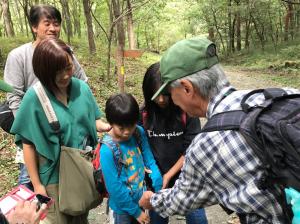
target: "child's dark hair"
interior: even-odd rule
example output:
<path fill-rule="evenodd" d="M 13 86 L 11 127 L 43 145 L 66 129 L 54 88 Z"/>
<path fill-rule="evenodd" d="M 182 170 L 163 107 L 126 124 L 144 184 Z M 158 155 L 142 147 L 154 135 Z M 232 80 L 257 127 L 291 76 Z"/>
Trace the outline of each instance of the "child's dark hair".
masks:
<path fill-rule="evenodd" d="M 160 69 L 160 63 L 159 62 L 152 64 L 147 70 L 144 76 L 142 87 L 144 99 L 144 110 L 147 111 L 147 117 L 144 124 L 142 125 L 146 128 L 151 128 L 154 122 L 154 118 L 156 113 L 160 113 L 158 112 L 162 110 L 159 107 L 151 98 L 162 84 L 160 72 L 159 67 Z M 169 103 L 168 107 L 164 111 L 165 116 L 165 120 L 161 120 L 160 122 L 164 123 L 168 127 L 173 125 L 172 122 L 167 122 L 171 119 L 175 119 L 180 118 L 181 111 L 179 107 L 175 106 L 170 96 L 169 97 Z"/>
<path fill-rule="evenodd" d="M 137 102 L 134 97 L 130 94 L 126 93 L 120 93 L 110 96 L 109 98 L 106 102 L 106 106 L 105 110 L 106 116 L 107 121 L 111 124 L 114 124 L 122 126 L 129 126 L 133 125 L 137 123 L 139 118 L 139 107 Z"/>

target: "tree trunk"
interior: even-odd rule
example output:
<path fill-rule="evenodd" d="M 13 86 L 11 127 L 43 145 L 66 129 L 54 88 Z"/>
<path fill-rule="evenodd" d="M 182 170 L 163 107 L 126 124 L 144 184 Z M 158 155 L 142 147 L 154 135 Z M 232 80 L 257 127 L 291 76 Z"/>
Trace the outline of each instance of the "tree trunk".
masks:
<path fill-rule="evenodd" d="M 23 0 L 18 2 L 20 3 L 22 8 L 23 8 L 24 16 L 25 14 L 25 19 L 29 25 L 30 27 L 30 28 L 31 33 L 34 41 L 36 38 L 35 34 L 32 29 L 29 22 L 29 12 L 28 7 L 29 5 L 28 0 Z M 29 26 L 26 26 L 26 32 L 28 36 L 28 31 L 27 27 Z"/>
<path fill-rule="evenodd" d="M 15 35 L 13 27 L 13 22 L 12 24 L 11 16 L 9 8 L 9 1 L 7 0 L 2 0 L 2 14 L 4 21 L 4 25 L 6 33 L 7 36 L 10 37 L 14 37 Z"/>
<path fill-rule="evenodd" d="M 212 41 L 213 42 L 215 42 L 214 28 L 211 26 L 209 26 L 208 31 L 208 35 L 209 33 L 208 38 L 208 39 Z"/>
<path fill-rule="evenodd" d="M 96 48 L 94 38 L 93 26 L 92 22 L 92 18 L 90 10 L 90 1 L 88 0 L 83 0 L 84 13 L 86 18 L 86 22 L 87 28 L 88 38 L 89 48 L 90 54 L 95 54 L 96 52 Z"/>
<path fill-rule="evenodd" d="M 131 4 L 130 0 L 126 0 L 127 4 L 127 10 L 129 11 L 127 15 L 127 23 L 128 33 L 128 37 L 129 49 L 135 49 L 136 47 L 134 32 L 133 18 Z"/>
<path fill-rule="evenodd" d="M 121 47 L 123 50 L 125 46 L 125 34 L 123 22 L 123 19 L 121 15 L 120 6 L 119 0 L 112 0 L 112 7 L 114 15 L 115 20 L 117 20 L 116 27 L 117 25 L 117 35 L 118 43 Z"/>
<path fill-rule="evenodd" d="M 300 24 L 300 10 L 298 5 L 295 15 L 295 21 L 296 19 L 295 23 L 296 29 L 295 27 L 295 31 L 298 35 L 299 32 Z"/>
<path fill-rule="evenodd" d="M 232 41 L 232 36 L 233 30 L 232 25 L 232 21 L 231 4 L 231 0 L 228 0 L 227 4 L 228 8 L 228 12 L 227 16 L 228 16 L 227 20 L 228 26 L 228 35 L 227 44 L 228 42 L 227 49 L 228 53 L 230 53 L 231 52 L 233 47 L 232 48 L 232 43 L 233 45 L 234 41 Z"/>
<path fill-rule="evenodd" d="M 293 7 L 291 3 L 287 3 L 287 10 L 285 18 L 285 24 L 284 31 L 285 29 L 284 36 L 284 40 L 287 41 L 288 41 L 288 37 L 290 28 L 291 19 Z"/>
<path fill-rule="evenodd" d="M 140 26 L 138 23 L 137 32 L 136 38 L 137 42 L 137 47 L 139 50 L 140 46 L 139 38 L 140 30 Z"/>
<path fill-rule="evenodd" d="M 294 9 L 293 4 L 290 10 L 290 14 L 291 12 L 290 17 L 290 29 L 289 29 L 292 40 L 294 39 L 295 33 L 295 29 L 294 31 L 295 27 L 295 22 L 294 13 Z"/>
<path fill-rule="evenodd" d="M 247 49 L 249 49 L 250 44 L 249 40 L 250 32 L 251 22 L 251 18 L 249 15 L 249 19 L 248 17 L 245 23 L 245 44 L 244 48 Z"/>
<path fill-rule="evenodd" d="M 149 39 L 148 35 L 147 28 L 148 27 L 144 26 L 144 33 L 146 44 L 146 49 L 150 49 L 149 43 Z"/>
<path fill-rule="evenodd" d="M 112 23 L 109 31 L 108 40 L 108 45 L 107 60 L 107 78 L 109 85 L 110 83 L 110 79 L 111 81 L 110 77 L 111 67 L 111 48 L 112 40 L 114 29 L 113 25 Z"/>
<path fill-rule="evenodd" d="M 0 26 L 0 27 L 0 37 L 5 36 L 3 35 L 2 26 Z M 2 16 L 2 6 L 0 5 L 1 6 L 0 9 L 0 16 Z M 0 48 L 0 50 L 1 50 L 1 49 Z"/>
<path fill-rule="evenodd" d="M 236 47 L 237 51 L 241 51 L 241 23 L 240 8 L 238 8 L 238 11 L 236 13 Z M 240 1 L 236 1 L 238 7 L 240 5 Z"/>
<path fill-rule="evenodd" d="M 215 42 L 215 36 L 213 24 L 212 24 L 210 19 L 208 15 L 205 15 L 205 19 L 208 29 L 208 39 L 212 41 L 213 42 Z"/>
<path fill-rule="evenodd" d="M 18 1 L 16 0 L 14 0 L 14 4 L 15 4 L 18 17 L 18 21 L 20 26 L 20 30 L 23 35 L 24 32 L 24 27 L 22 18 L 21 13 L 20 7 Z M 26 25 L 26 22 L 25 23 Z"/>
<path fill-rule="evenodd" d="M 74 1 L 73 4 L 73 10 L 71 11 L 73 11 L 72 15 L 73 13 L 74 29 L 74 36 L 75 34 L 76 33 L 78 37 L 81 37 L 81 29 L 80 18 L 81 14 L 80 9 L 80 3 L 79 5 L 77 1 Z"/>
<path fill-rule="evenodd" d="M 270 36 L 275 50 L 276 52 L 277 48 L 276 33 L 275 33 L 273 28 L 272 21 L 274 18 L 272 18 L 272 14 L 271 16 L 270 11 L 268 11 L 269 26 L 270 28 L 269 27 L 270 32 L 269 36 Z"/>
<path fill-rule="evenodd" d="M 125 76 L 124 69 L 124 55 L 125 39 L 125 35 L 123 23 L 123 19 L 121 15 L 120 9 L 120 5 L 119 0 L 112 0 L 112 7 L 115 19 L 116 21 L 117 19 L 116 27 L 117 25 L 117 32 L 118 44 L 116 58 L 117 69 L 118 79 L 119 92 L 124 92 L 124 74 Z"/>
<path fill-rule="evenodd" d="M 223 51 L 225 53 L 227 52 L 228 55 L 228 50 L 226 51 L 225 45 L 222 34 L 218 26 L 217 20 L 217 16 L 215 11 L 211 8 L 211 13 L 213 17 L 214 25 L 217 33 L 220 39 Z"/>
<path fill-rule="evenodd" d="M 235 13 L 234 18 L 232 22 L 231 31 L 232 29 L 231 35 L 232 35 L 230 39 L 231 41 L 231 45 L 230 43 L 231 48 L 231 52 L 235 52 L 235 32 L 236 22 L 237 18 Z"/>
<path fill-rule="evenodd" d="M 69 7 L 68 1 L 66 0 L 60 0 L 62 7 L 62 13 L 64 16 L 65 21 L 66 25 L 66 30 L 68 42 L 70 45 L 71 39 L 72 36 L 73 38 L 73 35 L 71 19 Z"/>
<path fill-rule="evenodd" d="M 264 45 L 265 47 L 264 38 L 263 30 L 261 33 L 259 30 L 257 22 L 254 17 L 250 14 L 251 15 L 251 19 L 253 22 L 256 33 L 259 38 L 261 45 L 262 50 L 264 51 Z"/>

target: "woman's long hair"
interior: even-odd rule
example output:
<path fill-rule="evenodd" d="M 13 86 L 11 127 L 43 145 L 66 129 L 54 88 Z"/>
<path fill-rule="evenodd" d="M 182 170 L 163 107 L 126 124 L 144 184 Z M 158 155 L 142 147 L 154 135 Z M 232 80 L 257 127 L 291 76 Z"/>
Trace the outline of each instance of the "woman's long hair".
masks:
<path fill-rule="evenodd" d="M 157 63 L 151 65 L 147 70 L 144 77 L 142 87 L 144 99 L 144 109 L 147 113 L 146 120 L 143 119 L 143 124 L 146 129 L 153 127 L 155 117 L 159 113 L 162 120 L 158 121 L 163 123 L 167 127 L 172 127 L 173 122 L 167 122 L 175 119 L 180 119 L 181 111 L 179 107 L 175 106 L 170 96 L 169 97 L 169 103 L 167 108 L 162 109 L 151 99 L 154 94 L 162 84 L 159 68 L 160 65 L 158 61 Z"/>

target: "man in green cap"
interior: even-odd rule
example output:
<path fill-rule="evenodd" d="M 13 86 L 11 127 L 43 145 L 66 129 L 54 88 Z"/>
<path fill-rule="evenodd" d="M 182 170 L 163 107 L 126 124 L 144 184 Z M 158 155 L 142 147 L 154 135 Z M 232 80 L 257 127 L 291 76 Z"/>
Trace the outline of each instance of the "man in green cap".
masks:
<path fill-rule="evenodd" d="M 258 182 L 263 173 L 263 167 L 259 159 L 238 131 L 228 130 L 224 131 L 203 132 L 196 136 L 187 150 L 183 167 L 179 178 L 173 188 L 162 190 L 156 193 L 146 191 L 140 201 L 140 206 L 150 209 L 152 208 L 163 217 L 179 214 L 184 215 L 189 211 L 197 208 L 201 208 L 215 204 L 219 204 L 228 209 L 237 213 L 242 223 L 268 223 L 273 224 L 286 223 L 281 206 L 278 200 L 278 194 L 268 189 L 264 190 L 259 189 Z M 243 97 L 248 91 L 236 91 L 230 84 L 218 60 L 215 44 L 205 38 L 193 38 L 180 41 L 171 46 L 162 57 L 160 64 L 161 79 L 164 84 L 155 94 L 152 99 L 162 94 L 170 93 L 175 104 L 179 106 L 190 115 L 196 117 L 204 117 L 209 120 L 212 115 L 232 110 L 240 110 L 240 103 Z M 264 98 L 262 94 L 256 94 L 248 100 L 251 105 L 263 102 Z M 297 90 L 286 90 L 290 93 Z"/>

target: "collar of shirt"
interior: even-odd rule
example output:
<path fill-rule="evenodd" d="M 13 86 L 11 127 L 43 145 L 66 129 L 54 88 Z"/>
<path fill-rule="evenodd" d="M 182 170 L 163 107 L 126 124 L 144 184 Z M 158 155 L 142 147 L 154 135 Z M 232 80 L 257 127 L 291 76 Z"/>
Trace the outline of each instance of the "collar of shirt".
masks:
<path fill-rule="evenodd" d="M 216 107 L 220 102 L 221 101 L 233 91 L 235 90 L 234 87 L 230 86 L 226 87 L 224 87 L 218 94 L 211 98 L 209 103 L 208 106 L 207 110 L 206 117 L 209 118 L 212 116 L 214 111 Z"/>

